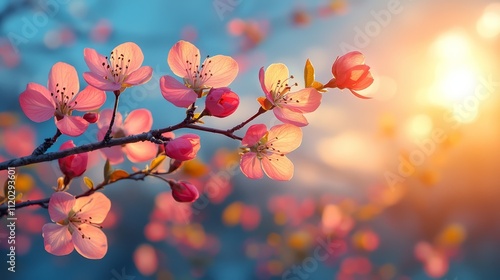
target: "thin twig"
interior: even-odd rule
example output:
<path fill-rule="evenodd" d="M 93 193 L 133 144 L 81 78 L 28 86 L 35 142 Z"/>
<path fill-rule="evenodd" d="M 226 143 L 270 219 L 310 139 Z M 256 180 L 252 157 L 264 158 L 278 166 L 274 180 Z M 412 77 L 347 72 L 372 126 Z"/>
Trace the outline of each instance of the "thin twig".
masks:
<path fill-rule="evenodd" d="M 113 111 L 111 119 L 108 130 L 105 135 L 104 140 L 104 142 L 109 142 L 109 141 L 111 138 L 112 129 L 115 119 L 115 117 L 117 110 L 118 103 L 120 92 L 119 90 L 114 92 L 115 98 Z"/>
<path fill-rule="evenodd" d="M 259 107 L 259 110 L 251 117 L 245 121 L 238 125 L 226 131 L 232 133 L 233 133 L 238 130 L 242 128 L 247 124 L 262 114 L 268 111 L 266 110 L 261 107 Z"/>
<path fill-rule="evenodd" d="M 57 140 L 62 134 L 58 128 L 55 134 L 52 138 L 46 138 L 43 143 L 34 150 L 32 154 L 33 156 L 44 154 Z"/>

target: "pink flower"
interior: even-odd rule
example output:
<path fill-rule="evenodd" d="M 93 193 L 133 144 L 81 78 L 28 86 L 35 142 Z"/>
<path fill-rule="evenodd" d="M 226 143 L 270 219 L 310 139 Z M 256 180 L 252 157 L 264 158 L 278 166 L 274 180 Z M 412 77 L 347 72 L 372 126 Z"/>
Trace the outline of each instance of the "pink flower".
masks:
<path fill-rule="evenodd" d="M 221 88 L 212 88 L 206 97 L 205 108 L 211 116 L 222 118 L 226 117 L 232 114 L 237 108 L 239 104 L 239 98 L 237 94 L 233 92 L 227 87 Z"/>
<path fill-rule="evenodd" d="M 64 134 L 71 136 L 79 136 L 88 128 L 88 122 L 79 116 L 72 116 L 73 110 L 82 111 L 95 110 L 102 106 L 106 99 L 105 93 L 91 86 L 86 87 L 83 91 L 79 92 L 79 81 L 77 73 L 74 67 L 68 64 L 61 62 L 57 62 L 52 68 L 49 75 L 48 88 L 36 83 L 29 83 L 25 91 L 20 94 L 19 101 L 22 109 L 28 118 L 35 122 L 42 122 L 47 120 L 54 116 L 57 128 Z"/>
<path fill-rule="evenodd" d="M 192 184 L 188 182 L 182 181 L 170 181 L 169 185 L 170 185 L 172 192 L 172 196 L 176 201 L 181 202 L 192 202 L 199 198 L 199 194 L 198 189 Z"/>
<path fill-rule="evenodd" d="M 174 74 L 183 79 L 183 82 L 179 82 L 174 77 L 167 75 L 160 78 L 160 87 L 163 97 L 168 101 L 179 107 L 188 108 L 197 98 L 202 96 L 202 91 L 206 89 L 213 88 L 226 87 L 234 80 L 238 73 L 238 64 L 234 59 L 228 56 L 218 55 L 211 57 L 207 57 L 201 65 L 200 62 L 200 51 L 193 44 L 181 40 L 174 45 L 169 52 L 168 57 L 168 63 Z"/>
<path fill-rule="evenodd" d="M 264 124 L 257 124 L 249 127 L 242 141 L 243 146 L 242 149 L 242 156 L 240 162 L 240 167 L 245 176 L 252 179 L 258 179 L 263 177 L 262 168 L 267 176 L 275 180 L 289 180 L 293 177 L 294 165 L 285 155 L 299 147 L 302 139 L 302 132 L 300 128 L 293 125 L 287 124 L 278 125 L 273 127 L 268 131 Z"/>
<path fill-rule="evenodd" d="M 122 146 L 114 146 L 109 148 L 105 148 L 100 150 L 110 162 L 110 164 L 117 164 L 123 162 L 124 158 L 123 153 L 125 153 L 131 162 L 140 162 L 149 160 L 155 157 L 157 150 L 156 144 L 146 141 L 127 144 Z M 111 135 L 114 139 L 141 133 L 151 130 L 153 119 L 149 110 L 145 109 L 132 110 L 123 123 L 122 116 L 119 112 L 116 113 L 115 120 Z M 106 109 L 101 111 L 99 119 L 97 123 L 99 129 L 98 134 L 98 140 L 102 141 L 108 129 L 112 113 L 112 109 Z"/>
<path fill-rule="evenodd" d="M 200 137 L 195 134 L 185 134 L 168 142 L 165 147 L 165 152 L 167 156 L 173 159 L 184 161 L 194 159 L 196 156 L 200 148 Z"/>
<path fill-rule="evenodd" d="M 144 58 L 143 54 L 139 46 L 131 42 L 127 42 L 115 47 L 110 54 L 109 58 L 97 53 L 94 49 L 84 48 L 84 59 L 91 72 L 84 72 L 84 79 L 91 85 L 99 89 L 106 91 L 122 92 L 128 87 L 143 84 L 149 81 L 152 76 L 152 68 L 148 66 L 141 66 L 143 62 Z"/>
<path fill-rule="evenodd" d="M 65 176 L 70 179 L 80 176 L 86 171 L 88 160 L 88 153 L 79 153 L 81 154 L 76 154 L 68 156 L 58 159 L 60 169 Z M 60 150 L 64 150 L 76 147 L 72 140 L 69 140 L 61 145 Z"/>
<path fill-rule="evenodd" d="M 287 83 L 290 78 L 288 69 L 286 65 L 280 63 L 269 65 L 264 73 L 264 67 L 260 69 L 259 77 L 262 89 L 266 95 L 266 99 L 262 102 L 260 101 L 264 109 L 272 109 L 276 117 L 283 122 L 299 126 L 304 126 L 308 124 L 307 119 L 302 115 L 305 113 L 309 113 L 315 111 L 320 105 L 322 96 L 315 88 L 307 88 L 294 92 L 290 92 L 291 86 Z"/>
<path fill-rule="evenodd" d="M 356 97 L 365 99 L 369 98 L 359 94 L 355 91 L 365 89 L 372 84 L 374 80 L 370 72 L 370 67 L 364 63 L 365 59 L 363 54 L 357 51 L 353 51 L 337 58 L 332 67 L 333 79 L 329 81 L 325 87 L 344 89 L 345 88 L 349 89 Z"/>
<path fill-rule="evenodd" d="M 92 123 L 96 123 L 99 117 L 99 114 L 94 112 L 87 112 L 89 113 L 85 113 L 83 117 L 87 122 Z"/>
<path fill-rule="evenodd" d="M 89 196 L 77 198 L 70 194 L 65 192 L 56 192 L 51 196 L 48 209 L 51 220 L 56 224 L 48 223 L 43 226 L 42 231 L 42 235 L 44 239 L 44 246 L 46 251 L 57 256 L 67 255 L 72 252 L 74 248 L 84 257 L 90 259 L 102 259 L 108 250 L 107 239 L 99 224 L 103 222 L 111 207 L 111 202 L 104 194 L 97 192 Z"/>

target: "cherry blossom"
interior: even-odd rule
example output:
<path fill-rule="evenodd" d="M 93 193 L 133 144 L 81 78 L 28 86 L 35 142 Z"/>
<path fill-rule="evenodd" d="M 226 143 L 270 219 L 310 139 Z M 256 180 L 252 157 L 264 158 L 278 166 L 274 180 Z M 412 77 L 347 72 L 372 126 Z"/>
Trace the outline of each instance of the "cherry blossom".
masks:
<path fill-rule="evenodd" d="M 148 66 L 141 66 L 143 62 L 144 58 L 143 54 L 139 46 L 131 42 L 126 42 L 118 46 L 111 51 L 109 57 L 99 54 L 96 50 L 89 48 L 84 48 L 84 59 L 91 72 L 85 72 L 83 76 L 87 83 L 99 89 L 106 91 L 111 91 L 120 93 L 129 87 L 146 83 L 152 78 L 152 68 Z"/>
<path fill-rule="evenodd" d="M 205 109 L 209 115 L 221 118 L 227 117 L 228 116 L 235 112 L 238 107 L 239 103 L 239 98 L 237 94 L 233 92 L 227 87 L 221 88 L 212 88 L 208 94 L 205 101 Z"/>
<path fill-rule="evenodd" d="M 188 182 L 182 181 L 170 181 L 169 184 L 171 188 L 172 192 L 172 197 L 178 202 L 192 202 L 199 198 L 199 194 L 198 189 L 192 184 Z"/>
<path fill-rule="evenodd" d="M 290 124 L 285 124 L 274 126 L 268 131 L 264 124 L 257 124 L 249 127 L 242 141 L 242 154 L 240 162 L 240 167 L 244 175 L 252 179 L 258 179 L 263 177 L 262 169 L 269 178 L 276 180 L 290 180 L 293 176 L 294 168 L 293 164 L 285 155 L 294 150 L 300 146 L 302 138 L 302 132 L 300 128 Z"/>
<path fill-rule="evenodd" d="M 140 162 L 152 159 L 156 155 L 157 149 L 156 144 L 146 141 L 127 144 L 122 146 L 114 146 L 109 148 L 105 148 L 100 150 L 109 161 L 112 164 L 117 164 L 123 162 L 125 153 L 128 159 L 132 162 Z M 114 126 L 113 125 L 111 135 L 115 139 L 144 132 L 150 130 L 152 126 L 153 120 L 150 110 L 144 109 L 133 110 L 122 122 L 122 116 L 118 111 L 116 114 Z M 109 127 L 110 120 L 113 113 L 111 109 L 106 109 L 101 111 L 100 117 L 97 123 L 99 129 L 98 134 L 98 139 L 102 141 Z"/>
<path fill-rule="evenodd" d="M 165 152 L 167 156 L 173 159 L 184 161 L 194 159 L 196 155 L 200 148 L 200 137 L 195 134 L 185 134 L 168 142 L 165 147 Z"/>
<path fill-rule="evenodd" d="M 61 171 L 68 179 L 71 179 L 80 176 L 85 172 L 87 168 L 88 158 L 88 153 L 81 153 L 79 154 L 75 154 L 65 157 L 58 159 L 58 163 Z M 61 145 L 60 150 L 64 150 L 76 147 L 72 140 L 69 140 Z"/>
<path fill-rule="evenodd" d="M 294 76 L 289 76 L 289 72 L 287 66 L 281 63 L 277 63 L 269 66 L 264 73 L 264 68 L 260 68 L 259 77 L 261 86 L 267 98 L 260 98 L 259 101 L 264 109 L 270 110 L 272 108 L 276 117 L 283 122 L 299 126 L 305 126 L 309 123 L 303 114 L 315 111 L 320 105 L 322 96 L 315 88 L 307 88 L 294 92 L 290 92 L 292 86 L 287 82 Z"/>
<path fill-rule="evenodd" d="M 64 134 L 71 136 L 79 136 L 88 128 L 88 122 L 80 116 L 72 116 L 73 110 L 83 111 L 95 110 L 102 106 L 106 99 L 105 93 L 91 86 L 87 86 L 83 91 L 79 92 L 79 82 L 78 75 L 74 67 L 68 64 L 61 62 L 57 62 L 52 68 L 49 75 L 48 88 L 36 83 L 29 83 L 25 91 L 21 93 L 19 100 L 22 110 L 29 119 L 35 122 L 42 122 L 47 120 L 54 116 L 56 127 Z"/>
<path fill-rule="evenodd" d="M 366 99 L 370 97 L 360 95 L 355 91 L 365 89 L 372 84 L 374 80 L 370 72 L 370 67 L 366 65 L 364 55 L 358 51 L 353 51 L 337 58 L 332 67 L 332 73 L 334 78 L 327 83 L 325 87 L 344 89 L 346 88 L 350 90 L 356 97 Z"/>
<path fill-rule="evenodd" d="M 75 249 L 84 257 L 90 259 L 102 259 L 108 250 L 107 239 L 99 224 L 103 222 L 111 207 L 111 202 L 104 194 L 97 192 L 89 196 L 77 198 L 70 194 L 65 192 L 56 192 L 51 197 L 49 201 L 48 211 L 51 219 L 54 223 L 48 223 L 43 226 L 42 231 L 45 250 L 50 253 L 59 256 L 68 255 Z"/>
<path fill-rule="evenodd" d="M 238 64 L 234 59 L 228 56 L 218 55 L 211 57 L 208 56 L 201 65 L 200 51 L 192 44 L 186 41 L 181 40 L 174 45 L 169 52 L 168 57 L 168 64 L 174 74 L 183 79 L 183 83 L 178 81 L 173 77 L 168 75 L 161 77 L 160 82 L 160 88 L 164 98 L 176 106 L 186 108 L 195 102 L 197 98 L 202 96 L 203 90 L 213 88 L 226 87 L 234 80 L 238 73 Z"/>

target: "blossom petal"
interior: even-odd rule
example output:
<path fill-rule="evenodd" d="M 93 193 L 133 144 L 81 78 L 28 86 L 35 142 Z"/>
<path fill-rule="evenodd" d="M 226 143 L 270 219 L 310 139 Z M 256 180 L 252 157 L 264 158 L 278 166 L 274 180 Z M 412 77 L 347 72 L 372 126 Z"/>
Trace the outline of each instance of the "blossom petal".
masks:
<path fill-rule="evenodd" d="M 269 91 L 273 90 L 277 85 L 279 81 L 280 85 L 284 83 L 289 77 L 289 73 L 288 69 L 286 65 L 281 63 L 274 63 L 276 64 L 272 64 L 266 69 L 265 73 L 265 77 L 264 81 L 266 89 Z"/>
<path fill-rule="evenodd" d="M 141 162 L 153 159 L 155 156 L 158 150 L 156 145 L 155 144 L 151 142 L 146 141 L 144 142 L 140 142 L 132 143 L 125 145 L 124 150 L 127 155 L 128 159 L 132 162 L 136 163 L 137 162 Z"/>
<path fill-rule="evenodd" d="M 97 123 L 98 128 L 100 129 L 105 128 L 101 139 L 97 139 L 100 141 L 104 138 L 105 133 L 109 127 L 110 122 L 112 117 L 113 111 L 112 109 L 104 109 L 100 112 L 99 117 L 99 119 Z M 116 112 L 113 128 L 121 128 L 123 120 L 122 119 L 122 115 L 118 112 Z"/>
<path fill-rule="evenodd" d="M 292 109 L 294 111 L 306 112 L 306 113 L 315 111 L 321 104 L 322 94 L 317 91 L 316 89 L 312 88 L 306 88 L 299 91 L 286 94 L 287 101 L 286 99 L 286 104 L 281 103 L 282 106 Z"/>
<path fill-rule="evenodd" d="M 267 176 L 274 180 L 285 181 L 289 180 L 293 177 L 294 171 L 294 165 L 286 156 L 282 156 L 275 154 L 272 155 L 267 157 L 262 158 L 262 166 Z"/>
<path fill-rule="evenodd" d="M 190 78 L 193 72 L 199 70 L 196 68 L 200 66 L 200 53 L 198 48 L 189 42 L 181 40 L 172 47 L 169 52 L 167 61 L 173 73 L 178 76 L 184 78 Z"/>
<path fill-rule="evenodd" d="M 95 73 L 91 72 L 87 72 L 83 73 L 84 80 L 90 85 L 98 89 L 105 91 L 113 91 L 120 90 L 121 88 L 121 84 L 110 80 L 107 80 Z"/>
<path fill-rule="evenodd" d="M 131 112 L 126 118 L 123 125 L 124 130 L 126 135 L 132 135 L 137 134 L 148 131 L 152 128 L 153 119 L 150 111 L 146 109 L 136 109 Z"/>
<path fill-rule="evenodd" d="M 308 122 L 301 112 L 297 112 L 285 107 L 274 107 L 273 111 L 276 117 L 281 121 L 285 123 L 292 124 L 300 127 L 308 125 Z"/>
<path fill-rule="evenodd" d="M 127 74 L 133 72 L 138 69 L 142 65 L 144 58 L 142 51 L 138 45 L 132 42 L 128 42 L 121 44 L 113 49 L 112 53 L 112 57 L 110 57 L 110 61 L 112 65 L 119 63 L 123 60 L 123 63 L 127 63 L 129 59 L 130 61 L 128 65 L 128 69 Z M 119 58 L 122 54 L 122 58 Z"/>
<path fill-rule="evenodd" d="M 74 244 L 75 249 L 84 257 L 90 259 L 102 259 L 107 252 L 108 247 L 106 235 L 99 229 L 91 225 L 87 224 L 82 224 L 78 226 L 80 230 L 74 230 L 72 235 L 72 239 Z"/>
<path fill-rule="evenodd" d="M 74 196 L 66 192 L 57 192 L 52 194 L 49 201 L 48 211 L 50 217 L 53 222 L 59 222 L 67 218 L 70 212 L 75 204 L 75 200 L 76 200 Z"/>
<path fill-rule="evenodd" d="M 160 87 L 162 94 L 165 99 L 173 104 L 178 107 L 186 108 L 196 101 L 198 95 L 194 91 L 178 81 L 174 78 L 167 75 L 160 78 Z"/>
<path fill-rule="evenodd" d="M 115 165 L 123 162 L 124 161 L 124 157 L 122 149 L 122 147 L 118 146 L 112 146 L 114 147 L 100 149 L 100 150 L 105 158 L 108 160 L 111 165 Z"/>
<path fill-rule="evenodd" d="M 79 80 L 78 75 L 76 69 L 72 66 L 66 63 L 62 62 L 57 62 L 51 69 L 49 75 L 48 86 L 48 90 L 55 95 L 57 95 L 60 97 L 61 94 L 69 99 L 79 92 Z"/>
<path fill-rule="evenodd" d="M 216 88 L 221 87 L 226 87 L 235 79 L 237 75 L 239 70 L 238 63 L 232 58 L 228 56 L 220 55 L 215 55 L 217 56 L 207 58 L 204 63 L 204 66 L 200 74 L 203 79 L 203 84 L 207 86 Z"/>
<path fill-rule="evenodd" d="M 74 215 L 82 220 L 86 220 L 95 223 L 101 223 L 103 222 L 111 207 L 111 202 L 102 192 L 96 192 L 89 196 L 84 196 L 77 199 L 73 208 L 73 210 L 78 214 Z"/>
<path fill-rule="evenodd" d="M 245 135 L 242 140 L 242 145 L 250 146 L 254 146 L 258 141 L 264 137 L 267 132 L 267 128 L 266 125 L 262 124 L 256 124 L 249 127 Z"/>
<path fill-rule="evenodd" d="M 128 86 L 138 85 L 146 83 L 152 78 L 152 74 L 153 70 L 150 66 L 144 66 L 137 69 L 138 70 L 132 72 L 128 75 L 124 81 L 124 83 Z"/>
<path fill-rule="evenodd" d="M 339 70 L 344 71 L 353 67 L 357 65 L 361 65 L 365 63 L 365 58 L 363 54 L 361 52 L 357 51 L 352 51 L 342 56 L 337 58 L 332 66 L 332 73 L 336 78 L 339 73 L 336 71 Z M 342 69 L 339 69 L 339 66 L 342 66 Z"/>
<path fill-rule="evenodd" d="M 57 120 L 56 118 L 55 122 L 57 127 L 63 134 L 74 137 L 79 136 L 85 132 L 88 126 L 88 122 L 83 119 L 82 117 L 76 116 L 64 116 L 61 120 Z"/>
<path fill-rule="evenodd" d="M 108 65 L 108 61 L 106 57 L 100 54 L 94 49 L 89 48 L 85 48 L 84 51 L 84 59 L 91 72 L 103 77 L 107 76 L 109 72 L 107 68 L 105 68 L 105 65 Z"/>
<path fill-rule="evenodd" d="M 256 153 L 252 152 L 248 152 L 248 153 L 243 154 L 240 161 L 240 168 L 243 174 L 247 177 L 251 179 L 259 179 L 263 177 L 263 172 L 262 172 L 260 160 L 257 157 Z"/>
<path fill-rule="evenodd" d="M 21 93 L 19 99 L 20 105 L 23 111 L 27 117 L 31 120 L 35 122 L 42 122 L 47 120 L 54 116 L 55 108 L 55 104 L 51 96 L 49 91 L 44 86 L 34 83 L 29 83 L 27 86 L 25 91 Z"/>
<path fill-rule="evenodd" d="M 288 124 L 281 124 L 283 125 L 278 125 L 271 128 L 268 135 L 268 145 L 272 145 L 273 148 L 282 153 L 288 153 L 298 148 L 302 141 L 302 130 L 298 127 L 294 125 Z"/>
<path fill-rule="evenodd" d="M 58 225 L 59 224 L 47 223 L 42 228 L 42 235 L 44 239 L 44 247 L 46 251 L 54 255 L 59 256 L 68 255 L 73 251 L 74 247 L 71 234 L 68 229 L 68 226 Z"/>
<path fill-rule="evenodd" d="M 103 105 L 106 100 L 106 95 L 103 91 L 98 89 L 91 86 L 87 86 L 84 90 L 77 94 L 76 98 L 69 104 L 74 110 L 83 111 L 88 111 L 95 110 L 99 108 Z"/>
<path fill-rule="evenodd" d="M 365 89 L 373 83 L 374 81 L 372 74 L 369 71 L 370 67 L 368 67 L 368 68 L 364 74 L 364 77 L 360 78 L 356 84 L 350 89 L 354 90 L 361 90 Z"/>

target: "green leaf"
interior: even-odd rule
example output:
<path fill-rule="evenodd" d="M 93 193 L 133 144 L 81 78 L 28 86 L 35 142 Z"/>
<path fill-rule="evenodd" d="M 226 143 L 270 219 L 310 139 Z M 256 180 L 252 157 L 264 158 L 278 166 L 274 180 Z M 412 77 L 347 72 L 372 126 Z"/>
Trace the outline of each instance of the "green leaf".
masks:
<path fill-rule="evenodd" d="M 305 86 L 307 88 L 312 87 L 312 85 L 315 80 L 315 71 L 313 66 L 309 59 L 307 59 L 306 62 L 304 70 L 304 74 Z"/>
<path fill-rule="evenodd" d="M 110 174 L 109 179 L 109 183 L 125 178 L 129 177 L 129 173 L 123 170 L 119 169 L 117 169 Z"/>
<path fill-rule="evenodd" d="M 160 164 L 165 160 L 166 156 L 164 155 L 159 155 L 151 161 L 150 166 L 148 170 L 151 171 L 152 171 L 159 167 Z"/>
<path fill-rule="evenodd" d="M 85 184 L 89 189 L 93 189 L 94 188 L 94 184 L 92 180 L 90 178 L 86 177 L 84 177 L 83 180 Z"/>

